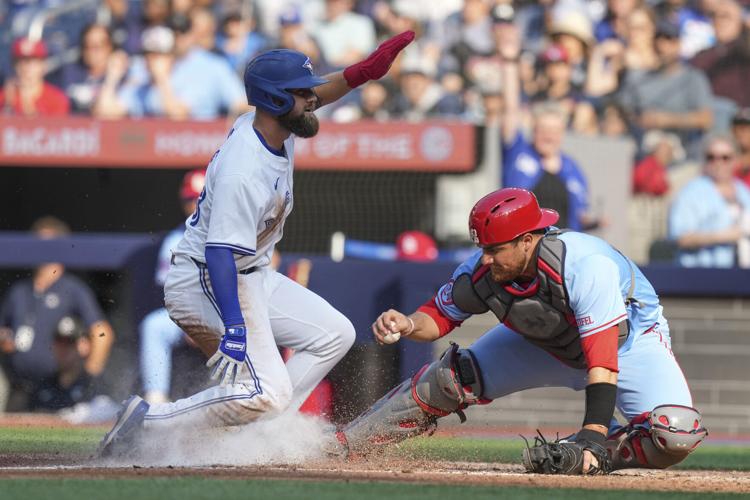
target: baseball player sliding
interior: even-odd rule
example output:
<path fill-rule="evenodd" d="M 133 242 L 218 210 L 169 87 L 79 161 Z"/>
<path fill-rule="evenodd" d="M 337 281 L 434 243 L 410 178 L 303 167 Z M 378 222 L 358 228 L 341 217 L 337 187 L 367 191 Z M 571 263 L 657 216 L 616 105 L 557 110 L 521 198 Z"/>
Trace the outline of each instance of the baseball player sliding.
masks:
<path fill-rule="evenodd" d="M 138 396 L 131 396 L 99 448 L 103 456 L 127 449 L 137 433 L 167 431 L 176 425 L 211 426 L 239 425 L 301 405 L 313 389 L 354 343 L 355 333 L 350 321 L 320 297 L 269 267 L 271 257 L 293 203 L 294 136 L 308 138 L 317 134 L 319 124 L 314 111 L 370 80 L 382 78 L 402 49 L 415 38 L 410 30 L 385 41 L 363 61 L 322 78 L 315 75 L 309 57 L 293 50 L 272 50 L 259 55 L 248 64 L 244 77 L 248 102 L 257 109 L 239 117 L 208 165 L 205 187 L 199 198 L 196 210 L 186 222 L 186 234 L 175 249 L 165 285 L 165 305 L 173 321 L 210 357 L 207 364 L 220 384 L 185 399 L 151 406 Z M 285 365 L 276 345 L 294 349 L 294 355 Z"/>
<path fill-rule="evenodd" d="M 458 267 L 451 278 L 432 299 L 408 316 L 392 309 L 381 314 L 371 327 L 379 343 L 392 343 L 400 337 L 431 342 L 447 334 L 472 315 L 491 311 L 501 322 L 465 350 L 454 344 L 437 360 L 389 392 L 369 410 L 338 432 L 334 452 L 364 454 L 384 443 L 392 443 L 436 429 L 437 419 L 456 412 L 463 421 L 463 409 L 472 404 L 485 404 L 512 393 L 530 388 L 556 386 L 585 391 L 585 414 L 580 432 L 559 442 L 538 441 L 524 451 L 523 462 L 529 471 L 544 473 L 593 474 L 629 467 L 665 468 L 680 462 L 707 436 L 699 412 L 693 408 L 688 385 L 671 350 L 668 325 L 654 289 L 634 263 L 603 240 L 587 234 L 555 229 L 558 212 L 540 207 L 533 193 L 522 189 L 508 188 L 490 193 L 475 204 L 469 218 L 470 237 L 482 249 Z M 612 418 L 616 406 L 629 421 L 623 428 Z"/>

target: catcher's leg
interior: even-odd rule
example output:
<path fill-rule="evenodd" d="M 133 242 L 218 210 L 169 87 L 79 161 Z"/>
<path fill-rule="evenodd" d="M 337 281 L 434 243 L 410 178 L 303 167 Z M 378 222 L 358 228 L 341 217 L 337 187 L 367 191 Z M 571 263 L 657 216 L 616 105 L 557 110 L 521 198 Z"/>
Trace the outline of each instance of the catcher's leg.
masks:
<path fill-rule="evenodd" d="M 625 428 L 612 430 L 608 447 L 611 451 L 615 469 L 634 467 L 665 468 L 680 462 L 704 439 L 707 433 L 703 427 L 700 413 L 694 409 L 689 387 L 672 351 L 668 323 L 661 316 L 656 326 L 637 338 L 630 350 L 619 356 L 620 372 L 618 376 L 618 407 L 629 421 Z"/>
<path fill-rule="evenodd" d="M 482 404 L 490 401 L 482 399 L 482 381 L 477 364 L 472 354 L 452 343 L 436 362 L 426 365 L 411 378 L 404 381 L 376 402 L 372 407 L 349 424 L 338 435 L 339 441 L 351 452 L 364 455 L 382 445 L 400 442 L 411 437 L 435 430 L 437 418 L 457 412 L 462 420 L 466 419 L 461 410 L 472 404 Z"/>
<path fill-rule="evenodd" d="M 650 468 L 663 469 L 681 462 L 700 444 L 707 435 L 707 431 L 702 424 L 701 414 L 694 408 L 678 405 L 661 405 L 648 412 L 638 416 L 631 420 L 628 425 L 610 435 L 606 444 L 615 469 L 634 468 Z"/>

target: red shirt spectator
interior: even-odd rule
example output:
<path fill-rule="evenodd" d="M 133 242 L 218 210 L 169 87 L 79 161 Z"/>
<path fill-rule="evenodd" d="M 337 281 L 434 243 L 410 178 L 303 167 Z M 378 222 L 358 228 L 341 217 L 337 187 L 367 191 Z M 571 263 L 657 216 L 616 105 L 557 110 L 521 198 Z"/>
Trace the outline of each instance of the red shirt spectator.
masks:
<path fill-rule="evenodd" d="M 71 108 L 67 97 L 62 90 L 44 81 L 46 66 L 45 59 L 47 55 L 47 49 L 43 41 L 33 41 L 27 38 L 19 38 L 13 43 L 12 50 L 15 78 L 9 79 L 0 93 L 0 108 L 13 114 L 28 116 L 47 115 L 66 115 Z"/>

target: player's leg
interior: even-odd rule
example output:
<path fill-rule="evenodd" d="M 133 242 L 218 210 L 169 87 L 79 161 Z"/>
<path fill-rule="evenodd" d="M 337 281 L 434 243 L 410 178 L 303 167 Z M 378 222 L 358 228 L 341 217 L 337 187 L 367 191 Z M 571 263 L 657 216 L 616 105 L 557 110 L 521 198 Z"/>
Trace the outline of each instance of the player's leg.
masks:
<path fill-rule="evenodd" d="M 295 353 L 288 361 L 286 366 L 293 389 L 291 408 L 296 409 L 304 402 L 312 391 L 349 350 L 355 340 L 355 331 L 349 320 L 321 297 L 280 273 L 274 273 L 269 302 L 269 314 L 272 331 L 278 345 L 294 349 Z"/>
<path fill-rule="evenodd" d="M 162 403 L 169 400 L 170 382 L 172 363 L 172 350 L 184 341 L 184 332 L 169 318 L 169 314 L 165 308 L 160 308 L 148 314 L 140 324 L 140 350 L 141 376 L 144 392 L 144 399 L 150 403 Z"/>
<path fill-rule="evenodd" d="M 680 367 L 672 352 L 668 325 L 662 317 L 658 325 L 637 338 L 629 351 L 621 354 L 618 359 L 619 363 L 617 406 L 629 422 L 625 427 L 612 429 L 608 446 L 612 451 L 615 468 L 642 467 L 665 468 L 680 462 L 702 441 L 706 434 L 700 413 L 692 407 L 693 403 L 688 385 Z"/>
<path fill-rule="evenodd" d="M 438 418 L 455 413 L 464 418 L 461 412 L 468 405 L 486 403 L 493 399 L 518 391 L 535 387 L 560 386 L 580 390 L 586 386 L 586 371 L 569 368 L 544 351 L 528 342 L 502 325 L 487 332 L 467 350 L 454 345 L 436 361 L 422 368 L 418 373 L 389 392 L 368 410 L 344 428 L 337 436 L 349 451 L 365 453 L 383 444 L 394 443 L 434 429 Z"/>
<path fill-rule="evenodd" d="M 291 399 L 291 383 L 272 334 L 268 313 L 268 279 L 275 273 L 268 269 L 261 269 L 248 275 L 238 275 L 238 295 L 247 327 L 247 357 L 236 384 L 229 386 L 218 386 L 207 389 L 191 397 L 173 402 L 152 406 L 145 418 L 145 427 L 150 428 L 173 426 L 177 422 L 202 426 L 237 425 L 247 423 L 267 414 L 276 414 L 286 409 Z M 199 346 L 204 352 L 209 353 L 215 349 L 224 330 L 205 266 L 196 266 L 183 272 L 192 272 L 195 282 L 189 287 L 170 286 L 171 271 L 167 281 L 165 301 L 170 315 Z"/>

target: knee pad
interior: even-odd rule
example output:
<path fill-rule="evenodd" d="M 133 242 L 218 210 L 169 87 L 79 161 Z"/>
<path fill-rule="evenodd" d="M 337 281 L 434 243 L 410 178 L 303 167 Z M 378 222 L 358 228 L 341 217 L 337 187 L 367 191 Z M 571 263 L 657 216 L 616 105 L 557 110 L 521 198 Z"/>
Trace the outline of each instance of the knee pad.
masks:
<path fill-rule="evenodd" d="M 682 461 L 704 440 L 708 433 L 702 422 L 701 414 L 694 408 L 678 405 L 662 405 L 635 418 L 626 426 L 610 437 L 607 444 L 613 459 L 615 469 L 640 467 L 664 469 Z"/>
<path fill-rule="evenodd" d="M 441 417 L 456 412 L 462 422 L 466 421 L 462 410 L 473 404 L 485 404 L 491 401 L 482 398 L 483 388 L 481 374 L 477 363 L 472 353 L 468 350 L 459 348 L 457 344 L 451 342 L 450 347 L 441 355 L 440 359 L 429 365 L 425 365 L 412 379 L 414 401 L 426 412 Z"/>

